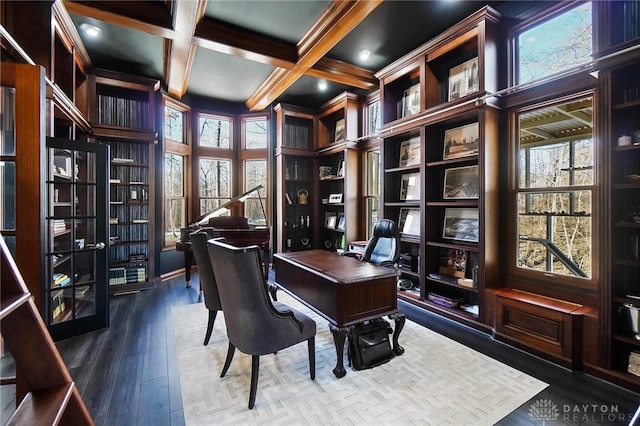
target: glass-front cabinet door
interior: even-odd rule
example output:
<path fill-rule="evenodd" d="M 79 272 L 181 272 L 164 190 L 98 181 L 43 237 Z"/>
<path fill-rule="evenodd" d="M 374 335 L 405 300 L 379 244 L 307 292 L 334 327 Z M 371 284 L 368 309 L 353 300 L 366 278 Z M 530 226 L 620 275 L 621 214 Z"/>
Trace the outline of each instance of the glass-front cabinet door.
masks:
<path fill-rule="evenodd" d="M 108 223 L 107 219 L 108 193 L 108 145 L 81 142 L 47 137 L 47 166 L 46 259 L 47 271 L 44 287 L 44 315 L 54 340 L 61 339 L 103 328 L 108 326 L 108 297 L 107 276 L 108 254 Z"/>

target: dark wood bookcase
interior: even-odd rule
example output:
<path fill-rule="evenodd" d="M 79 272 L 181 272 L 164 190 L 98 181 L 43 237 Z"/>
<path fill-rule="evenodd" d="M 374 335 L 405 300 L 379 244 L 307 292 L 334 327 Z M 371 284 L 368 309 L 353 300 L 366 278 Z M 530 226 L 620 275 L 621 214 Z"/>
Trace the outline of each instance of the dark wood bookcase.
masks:
<path fill-rule="evenodd" d="M 155 145 L 157 138 L 155 119 L 155 97 L 158 84 L 156 80 L 140 78 L 99 70 L 89 78 L 94 101 L 89 108 L 89 117 L 93 127 L 93 133 L 100 142 L 110 145 L 110 184 L 109 215 L 110 238 L 109 253 L 109 288 L 111 293 L 124 293 L 154 287 L 156 276 L 154 260 L 155 245 L 153 216 L 155 195 L 154 177 L 155 173 Z"/>
<path fill-rule="evenodd" d="M 487 303 L 484 299 L 485 289 L 495 284 L 497 276 L 497 230 L 492 219 L 497 213 L 497 171 L 488 165 L 498 163 L 498 111 L 484 95 L 497 89 L 498 58 L 496 48 L 500 15 L 489 7 L 485 7 L 442 34 L 375 74 L 379 78 L 382 108 L 383 217 L 399 222 L 402 240 L 402 277 L 413 284 L 412 290 L 399 289 L 398 297 L 411 303 L 481 329 L 489 329 L 484 313 Z M 448 275 L 441 265 L 451 251 L 465 254 L 462 276 Z M 467 183 L 476 189 L 461 196 L 453 190 L 444 188 L 446 177 L 450 185 L 463 174 Z M 456 226 L 469 228 L 469 235 L 463 235 Z M 468 139 L 469 126 L 474 139 Z"/>

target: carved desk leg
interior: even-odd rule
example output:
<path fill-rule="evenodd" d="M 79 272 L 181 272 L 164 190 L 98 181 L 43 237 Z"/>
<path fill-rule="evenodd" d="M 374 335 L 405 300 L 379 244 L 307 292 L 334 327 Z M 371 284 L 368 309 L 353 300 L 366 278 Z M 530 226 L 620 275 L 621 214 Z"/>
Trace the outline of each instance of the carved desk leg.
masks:
<path fill-rule="evenodd" d="M 395 324 L 393 335 L 393 350 L 396 355 L 402 355 L 404 352 L 404 348 L 399 345 L 398 340 L 400 334 L 404 326 L 406 320 L 405 315 L 401 312 L 397 312 L 388 316 L 389 318 L 394 320 Z"/>
<path fill-rule="evenodd" d="M 346 373 L 343 362 L 344 354 L 344 345 L 348 329 L 349 328 L 340 328 L 333 325 L 329 323 L 329 326 L 333 336 L 336 349 L 337 360 L 335 368 L 333 370 L 334 375 L 338 378 L 344 377 Z"/>

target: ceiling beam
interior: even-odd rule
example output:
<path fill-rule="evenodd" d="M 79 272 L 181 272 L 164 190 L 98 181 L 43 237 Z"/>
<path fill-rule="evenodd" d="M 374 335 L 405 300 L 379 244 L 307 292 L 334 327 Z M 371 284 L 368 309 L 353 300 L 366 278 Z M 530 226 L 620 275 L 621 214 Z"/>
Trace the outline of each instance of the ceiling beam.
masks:
<path fill-rule="evenodd" d="M 172 25 L 172 17 L 170 11 L 163 1 L 76 1 L 64 0 L 64 5 L 69 13 L 84 16 L 112 24 L 141 31 L 151 34 L 171 39 L 175 36 Z"/>
<path fill-rule="evenodd" d="M 168 93 L 179 100 L 186 93 L 188 80 L 192 67 L 196 46 L 191 43 L 197 24 L 203 17 L 206 7 L 207 0 L 193 0 L 191 1 L 179 1 L 175 2 L 174 19 L 173 25 L 175 36 L 169 42 L 165 52 L 164 62 L 165 78 Z"/>
<path fill-rule="evenodd" d="M 294 44 L 282 41 L 268 36 L 210 18 L 204 17 L 196 27 L 193 43 L 200 47 L 212 50 L 221 53 L 237 56 L 249 60 L 290 70 L 298 62 L 298 51 Z M 378 87 L 378 80 L 374 77 L 373 72 L 344 62 L 324 57 L 311 67 L 306 74 L 317 78 L 321 78 L 361 89 L 372 90 Z"/>
<path fill-rule="evenodd" d="M 247 107 L 252 111 L 263 110 L 315 64 L 332 48 L 374 10 L 377 6 L 381 4 L 383 0 L 360 0 L 349 2 L 334 0 L 321 17 L 303 37 L 298 44 L 298 61 L 290 70 L 276 69 L 259 87 L 246 102 Z"/>

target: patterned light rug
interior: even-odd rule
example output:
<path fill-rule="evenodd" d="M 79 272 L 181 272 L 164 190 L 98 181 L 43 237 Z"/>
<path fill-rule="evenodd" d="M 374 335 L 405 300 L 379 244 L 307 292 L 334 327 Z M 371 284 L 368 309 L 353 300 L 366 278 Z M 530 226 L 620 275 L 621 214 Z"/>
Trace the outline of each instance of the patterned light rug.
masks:
<path fill-rule="evenodd" d="M 173 324 L 186 425 L 403 425 L 407 424 L 434 425 L 492 425 L 543 390 L 547 384 L 408 320 L 400 336 L 400 343 L 405 349 L 405 354 L 370 370 L 356 371 L 348 367 L 345 353 L 346 376 L 338 380 L 332 373 L 335 363 L 333 340 L 326 321 L 282 292 L 278 292 L 278 299 L 306 313 L 316 320 L 316 380 L 309 379 L 307 345 L 303 343 L 260 359 L 260 372 L 255 408 L 247 410 L 250 381 L 251 357 L 238 351 L 225 378 L 219 378 L 225 359 L 228 343 L 223 315 L 219 312 L 209 346 L 202 346 L 208 314 L 203 303 L 173 307 Z"/>

